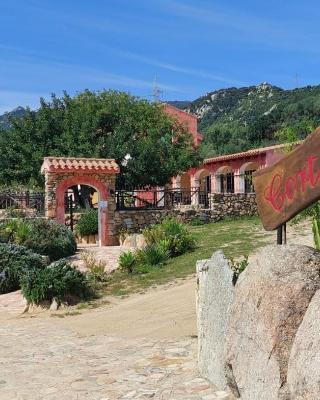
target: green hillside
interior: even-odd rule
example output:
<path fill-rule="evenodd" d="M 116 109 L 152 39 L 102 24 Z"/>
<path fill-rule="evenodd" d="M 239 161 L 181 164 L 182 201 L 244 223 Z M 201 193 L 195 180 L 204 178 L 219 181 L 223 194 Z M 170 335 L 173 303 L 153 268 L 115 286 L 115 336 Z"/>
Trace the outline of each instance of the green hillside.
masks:
<path fill-rule="evenodd" d="M 320 86 L 311 86 L 290 90 L 285 90 L 267 83 L 250 87 L 224 89 L 208 93 L 192 102 L 184 109 L 195 114 L 199 117 L 199 129 L 204 136 L 202 147 L 202 153 L 205 157 L 215 155 L 242 151 L 252 148 L 273 144 L 289 140 L 294 140 L 303 138 L 315 128 L 320 125 Z"/>

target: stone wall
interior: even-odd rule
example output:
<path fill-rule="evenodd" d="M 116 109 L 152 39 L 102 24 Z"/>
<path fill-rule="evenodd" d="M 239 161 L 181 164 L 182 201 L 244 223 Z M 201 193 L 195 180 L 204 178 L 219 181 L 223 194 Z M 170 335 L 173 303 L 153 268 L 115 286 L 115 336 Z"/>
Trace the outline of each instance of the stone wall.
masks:
<path fill-rule="evenodd" d="M 213 193 L 209 195 L 209 201 L 210 207 L 213 216 L 219 219 L 226 217 L 243 216 L 250 216 L 257 215 L 256 197 L 255 193 L 245 194 L 246 193 L 236 194 L 231 193 L 223 194 Z"/>
<path fill-rule="evenodd" d="M 216 222 L 222 220 L 226 217 L 253 216 L 257 214 L 257 207 L 255 201 L 255 194 L 210 194 L 210 209 L 202 209 L 198 208 L 162 210 L 143 209 L 143 210 L 136 209 L 120 211 L 115 211 L 114 222 L 114 232 L 119 232 L 120 228 L 125 228 L 137 232 L 146 227 L 157 223 L 166 217 L 175 217 L 184 222 L 191 222 L 196 219 L 206 222 Z"/>

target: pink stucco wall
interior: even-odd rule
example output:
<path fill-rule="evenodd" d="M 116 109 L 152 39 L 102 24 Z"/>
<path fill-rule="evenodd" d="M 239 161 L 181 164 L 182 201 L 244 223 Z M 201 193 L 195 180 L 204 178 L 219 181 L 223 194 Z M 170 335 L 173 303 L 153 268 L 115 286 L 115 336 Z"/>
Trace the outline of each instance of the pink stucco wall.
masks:
<path fill-rule="evenodd" d="M 249 169 L 260 169 L 272 165 L 281 159 L 285 153 L 284 149 L 276 147 L 274 148 L 270 147 L 268 148 L 250 151 L 232 155 L 230 155 L 230 159 L 221 157 L 217 157 L 206 161 L 203 164 L 196 168 L 191 169 L 187 172 L 190 177 L 191 185 L 193 187 L 199 187 L 199 179 L 205 172 L 210 174 L 211 178 L 211 192 L 219 192 L 219 183 L 216 179 L 216 175 L 221 173 L 220 169 L 228 168 L 228 170 L 234 174 L 234 192 L 239 193 L 243 192 L 244 179 L 243 174 L 246 168 Z M 254 163 L 251 166 L 250 163 Z"/>
<path fill-rule="evenodd" d="M 175 107 L 168 104 L 164 104 L 164 106 L 165 112 L 174 117 L 182 124 L 186 126 L 192 135 L 193 137 L 194 143 L 196 146 L 200 145 L 200 144 L 202 140 L 202 136 L 198 131 L 198 126 L 197 128 L 198 123 L 197 118 L 195 115 L 191 114 L 188 113 Z"/>

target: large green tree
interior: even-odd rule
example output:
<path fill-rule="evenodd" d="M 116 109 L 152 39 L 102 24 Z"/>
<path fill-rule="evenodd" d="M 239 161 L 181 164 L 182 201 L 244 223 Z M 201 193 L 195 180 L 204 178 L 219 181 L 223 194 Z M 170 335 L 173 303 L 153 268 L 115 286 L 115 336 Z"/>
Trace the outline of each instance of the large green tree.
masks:
<path fill-rule="evenodd" d="M 66 92 L 60 99 L 53 94 L 50 101 L 41 100 L 40 108 L 36 111 L 28 110 L 23 118 L 13 120 L 11 130 L 0 133 L 0 185 L 20 184 L 31 187 L 43 187 L 43 176 L 39 173 L 44 156 L 60 156 L 114 158 L 121 166 L 121 177 L 127 186 L 164 185 L 174 176 L 197 164 L 200 158 L 193 144 L 192 137 L 186 128 L 165 113 L 162 104 L 153 104 L 125 93 L 112 91 L 92 92 L 87 90 L 71 98 Z"/>

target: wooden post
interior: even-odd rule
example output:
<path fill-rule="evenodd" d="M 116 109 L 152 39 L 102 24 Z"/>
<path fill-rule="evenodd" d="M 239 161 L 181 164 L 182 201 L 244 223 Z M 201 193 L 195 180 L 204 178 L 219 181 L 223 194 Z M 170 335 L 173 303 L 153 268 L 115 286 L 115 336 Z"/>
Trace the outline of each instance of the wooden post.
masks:
<path fill-rule="evenodd" d="M 286 223 L 285 223 L 281 225 L 277 228 L 277 244 L 279 245 L 286 244 L 287 240 L 286 239 Z"/>
<path fill-rule="evenodd" d="M 283 240 L 283 234 L 282 236 L 283 231 L 283 227 L 281 224 L 277 229 L 277 243 L 278 245 L 282 245 L 283 243 L 282 238 Z"/>
<path fill-rule="evenodd" d="M 287 234 L 286 229 L 286 223 L 285 223 L 281 226 L 283 226 L 283 244 L 286 244 L 287 242 L 287 236 L 286 232 Z"/>

